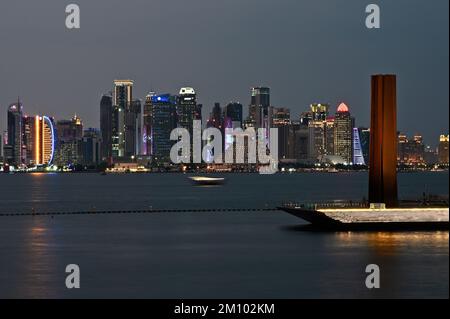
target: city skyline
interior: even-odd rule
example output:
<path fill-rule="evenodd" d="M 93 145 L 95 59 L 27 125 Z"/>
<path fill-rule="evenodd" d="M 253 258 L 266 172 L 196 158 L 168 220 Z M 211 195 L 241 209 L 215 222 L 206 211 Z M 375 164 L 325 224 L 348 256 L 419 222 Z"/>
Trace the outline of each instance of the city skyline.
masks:
<path fill-rule="evenodd" d="M 220 106 L 221 112 L 226 110 L 227 106 L 238 104 L 242 106 L 242 124 L 251 117 L 252 98 L 247 91 L 249 103 L 245 104 L 240 101 L 232 99 L 226 102 L 215 102 L 213 107 L 209 108 L 202 103 L 195 88 L 187 87 L 181 87 L 176 90 L 177 93 L 162 91 L 148 91 L 144 97 L 136 96 L 132 93 L 132 100 L 136 101 L 145 106 L 146 101 L 152 94 L 163 95 L 169 95 L 176 98 L 183 94 L 179 91 L 187 88 L 195 90 L 196 101 L 200 108 L 204 108 L 200 112 L 203 127 L 208 126 L 208 122 L 214 111 L 214 107 Z M 101 129 L 101 107 L 99 108 L 104 98 L 109 97 L 114 98 L 114 86 L 116 82 L 121 83 L 130 81 L 134 93 L 137 82 L 131 79 L 123 80 L 116 80 L 111 80 L 111 89 L 101 94 L 96 106 L 99 116 L 97 123 L 93 123 L 92 120 L 84 118 L 76 110 L 67 117 L 60 117 L 54 114 L 49 114 L 38 111 L 37 113 L 27 112 L 28 107 L 23 101 L 22 97 L 18 96 L 5 107 L 4 115 L 11 106 L 20 102 L 23 108 L 23 114 L 29 117 L 33 117 L 40 114 L 44 114 L 49 117 L 59 121 L 69 120 L 75 117 L 82 120 L 85 128 Z M 370 129 L 370 123 L 361 123 L 360 119 L 355 116 L 356 112 L 354 107 L 345 102 L 345 100 L 340 100 L 334 104 L 322 101 L 313 101 L 297 112 L 292 112 L 291 108 L 275 105 L 269 101 L 269 104 L 273 111 L 287 111 L 290 121 L 295 122 L 302 121 L 302 116 L 312 108 L 319 106 L 326 106 L 330 114 L 334 114 L 334 110 L 339 114 L 339 109 L 343 106 L 350 109 L 352 114 L 354 123 L 354 128 L 361 128 Z M 421 135 L 426 144 L 434 148 L 439 147 L 439 138 L 443 135 L 448 135 L 448 129 L 440 132 L 435 136 L 430 139 L 426 138 L 424 133 L 419 129 L 414 130 L 407 128 L 399 127 L 398 133 L 407 136 L 412 136 Z M 5 116 L 5 123 L 0 123 L 0 127 L 4 125 L 4 129 L 0 131 L 0 136 L 3 136 L 7 129 Z M 252 92 L 256 89 L 265 88 L 267 87 L 252 87 L 248 90 Z M 270 98 L 274 95 L 268 86 Z M 276 127 L 278 126 L 272 123 L 271 126 Z M 271 118 L 275 115 L 271 113 Z M 91 123 L 95 125 L 85 124 Z"/>
<path fill-rule="evenodd" d="M 172 136 L 175 128 L 183 129 L 193 137 L 195 125 L 200 129 L 212 128 L 225 137 L 216 145 L 217 136 L 205 138 L 205 145 L 214 146 L 204 160 L 208 162 L 223 163 L 222 153 L 240 143 L 238 136 L 262 129 L 266 130 L 257 140 L 266 145 L 266 152 L 276 141 L 275 163 L 310 165 L 320 164 L 366 166 L 374 145 L 370 128 L 359 126 L 348 105 L 342 102 L 337 106 L 335 113 L 329 104 L 313 103 L 297 118 L 291 118 L 290 108 L 275 108 L 271 103 L 271 90 L 267 87 L 255 87 L 250 90 L 250 103 L 247 117 L 243 117 L 243 104 L 231 102 L 223 107 L 217 102 L 207 120 L 202 123 L 202 104 L 197 103 L 197 94 L 194 88 L 186 87 L 180 89 L 178 95 L 151 92 L 147 95 L 144 103 L 133 95 L 135 82 L 131 79 L 117 80 L 113 81 L 113 90 L 99 100 L 99 109 L 101 116 L 99 128 L 88 128 L 83 131 L 83 120 L 75 115 L 70 120 L 58 119 L 45 115 L 29 116 L 19 98 L 7 108 L 8 130 L 5 134 L 5 146 L 0 148 L 0 154 L 8 165 L 26 169 L 42 165 L 71 170 L 78 166 L 114 167 L 117 162 L 137 161 L 141 168 L 168 169 L 179 162 L 172 157 L 172 147 L 175 143 Z M 416 134 L 410 138 L 396 127 L 391 133 L 397 141 L 390 155 L 396 157 L 398 166 L 415 167 L 440 164 L 448 165 L 448 135 L 439 135 L 439 149 L 425 144 L 422 135 Z M 233 169 L 250 169 L 257 159 L 242 158 L 240 162 L 235 162 L 237 157 L 230 163 L 237 164 Z M 396 79 L 396 75 L 372 75 L 372 113 L 373 109 L 373 79 L 388 77 Z M 240 150 L 249 154 L 250 144 Z M 190 163 L 193 158 L 189 155 L 182 163 Z M 240 129 L 234 133 L 225 133 L 228 129 Z M 397 102 L 395 84 L 393 102 Z M 375 125 L 375 132 L 381 128 Z M 257 138 L 249 136 L 249 141 Z M 219 155 L 215 157 L 216 147 Z M 272 127 L 276 130 L 272 136 Z"/>
<path fill-rule="evenodd" d="M 343 100 L 350 107 L 360 126 L 369 126 L 369 87 L 366 78 L 374 73 L 396 73 L 399 80 L 399 94 L 398 98 L 399 128 L 409 135 L 421 133 L 426 141 L 436 146 L 438 135 L 448 132 L 448 46 L 447 1 L 436 1 L 431 7 L 424 1 L 378 2 L 382 10 L 382 29 L 371 32 L 363 26 L 365 3 L 350 0 L 337 7 L 333 1 L 303 2 L 281 1 L 275 4 L 260 0 L 257 6 L 247 3 L 228 1 L 220 5 L 220 12 L 205 1 L 194 2 L 187 8 L 177 1 L 148 4 L 132 2 L 126 4 L 112 2 L 106 20 L 102 5 L 81 0 L 79 4 L 82 11 L 82 28 L 77 32 L 69 33 L 60 22 L 60 7 L 47 1 L 36 4 L 8 3 L 0 14 L 0 29 L 9 31 L 0 35 L 5 46 L 16 50 L 4 50 L 0 61 L 2 94 L 0 98 L 0 108 L 4 114 L 9 104 L 20 96 L 29 114 L 48 114 L 60 119 L 69 118 L 75 113 L 83 119 L 87 127 L 99 127 L 98 101 L 103 93 L 110 91 L 110 80 L 116 78 L 133 78 L 137 84 L 134 95 L 142 100 L 149 91 L 177 93 L 180 87 L 194 86 L 204 107 L 204 114 L 209 114 L 216 101 L 223 105 L 233 100 L 242 102 L 245 116 L 249 102 L 248 91 L 253 86 L 267 86 L 272 88 L 272 106 L 290 108 L 293 119 L 297 117 L 310 103 L 319 102 L 336 105 Z M 129 59 L 119 60 L 118 56 L 127 56 L 121 47 L 114 49 L 112 35 L 127 35 L 133 44 Z M 428 121 L 423 120 L 423 112 L 431 107 L 440 115 Z M 173 26 L 165 24 L 163 12 L 172 11 Z M 261 50 L 255 50 L 260 41 L 267 38 L 270 43 Z M 21 16 L 26 23 L 13 23 L 11 17 Z M 261 23 L 266 15 L 273 20 L 270 26 Z M 325 24 L 314 23 L 316 15 L 329 22 Z M 6 128 L 5 120 L 0 120 L 0 126 L 2 133 Z M 189 37 L 180 36 L 182 30 L 188 31 Z M 190 19 L 184 19 L 185 13 L 189 13 Z M 38 40 L 38 48 L 31 50 Z"/>

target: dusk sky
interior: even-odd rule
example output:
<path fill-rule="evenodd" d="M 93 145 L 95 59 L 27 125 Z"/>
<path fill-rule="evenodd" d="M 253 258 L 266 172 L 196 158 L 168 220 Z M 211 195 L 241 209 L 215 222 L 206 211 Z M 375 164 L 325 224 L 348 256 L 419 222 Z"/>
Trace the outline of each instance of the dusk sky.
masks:
<path fill-rule="evenodd" d="M 101 94 L 111 90 L 114 79 L 133 79 L 135 83 L 135 97 L 143 99 L 148 91 L 177 94 L 181 86 L 192 86 L 197 90 L 199 102 L 204 105 L 204 116 L 209 113 L 214 102 L 226 103 L 232 100 L 241 101 L 247 114 L 251 86 L 269 86 L 272 91 L 272 104 L 277 107 L 289 107 L 294 119 L 313 102 L 328 102 L 335 108 L 341 100 L 347 103 L 359 126 L 368 126 L 370 107 L 370 75 L 376 73 L 394 73 L 398 75 L 398 128 L 408 134 L 423 133 L 426 143 L 436 145 L 440 134 L 448 132 L 449 120 L 449 0 L 366 0 L 113 0 L 32 0 L 1 1 L 0 8 L 0 130 L 6 130 L 6 107 L 20 96 L 27 114 L 47 114 L 57 119 L 70 118 L 75 113 L 83 119 L 86 127 L 99 127 L 99 105 Z M 65 6 L 71 3 L 79 4 L 81 11 L 81 30 L 68 30 L 65 26 Z M 381 8 L 381 30 L 370 30 L 365 27 L 365 6 L 376 2 Z"/>

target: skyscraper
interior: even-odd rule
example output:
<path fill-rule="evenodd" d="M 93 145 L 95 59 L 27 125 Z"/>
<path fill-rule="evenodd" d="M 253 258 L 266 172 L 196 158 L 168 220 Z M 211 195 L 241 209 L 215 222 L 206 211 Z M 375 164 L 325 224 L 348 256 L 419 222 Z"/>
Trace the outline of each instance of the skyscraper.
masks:
<path fill-rule="evenodd" d="M 289 126 L 288 137 L 287 159 L 295 160 L 296 162 L 300 162 L 305 163 L 309 161 L 309 145 L 310 141 L 309 136 L 309 130 L 308 126 L 303 124 L 299 122 L 292 122 Z"/>
<path fill-rule="evenodd" d="M 291 124 L 290 110 L 287 108 L 273 108 L 273 127 L 278 129 L 278 159 L 288 159 L 289 155 L 289 132 Z"/>
<path fill-rule="evenodd" d="M 12 151 L 8 158 L 6 158 L 6 161 L 13 165 L 19 166 L 25 163 L 25 153 L 23 140 L 24 136 L 23 127 L 23 107 L 22 103 L 18 100 L 18 101 L 10 105 L 8 109 L 7 122 L 8 120 L 8 144 Z"/>
<path fill-rule="evenodd" d="M 24 162 L 27 166 L 30 165 L 34 165 L 33 146 L 33 133 L 32 129 L 34 121 L 34 117 L 29 117 L 31 116 L 24 115 L 23 118 L 23 148 L 25 148 L 25 151 Z"/>
<path fill-rule="evenodd" d="M 177 106 L 178 127 L 187 129 L 192 136 L 193 128 L 193 121 L 198 119 L 197 99 L 196 93 L 194 89 L 189 87 L 185 87 L 180 89 L 179 94 L 177 98 Z"/>
<path fill-rule="evenodd" d="M 78 164 L 81 156 L 80 152 L 78 150 L 78 145 L 83 136 L 83 124 L 80 118 L 75 115 L 72 119 L 68 120 L 63 120 L 57 121 L 56 125 L 57 137 L 57 144 L 55 154 L 55 164 L 59 166 L 64 166 L 72 164 Z"/>
<path fill-rule="evenodd" d="M 300 119 L 300 123 L 308 128 L 309 132 L 308 157 L 310 162 L 323 161 L 326 155 L 334 155 L 334 118 L 329 118 L 329 105 L 321 103 L 314 103 L 310 105 L 310 111 L 302 113 Z"/>
<path fill-rule="evenodd" d="M 335 117 L 334 124 L 334 155 L 339 156 L 347 163 L 349 164 L 353 162 L 353 137 L 354 119 L 351 117 L 348 106 L 344 103 L 341 103 L 338 107 Z"/>
<path fill-rule="evenodd" d="M 315 121 L 326 121 L 327 117 L 328 119 L 329 111 L 329 104 L 315 103 L 314 103 L 310 105 L 310 107 L 312 116 L 312 120 Z"/>
<path fill-rule="evenodd" d="M 106 160 L 110 160 L 112 156 L 112 143 L 113 121 L 113 109 L 112 96 L 106 94 L 102 96 L 100 103 L 100 127 L 102 139 L 102 146 L 101 155 L 102 159 Z"/>
<path fill-rule="evenodd" d="M 353 159 L 352 161 L 354 165 L 365 165 L 365 162 L 361 144 L 359 132 L 358 128 L 354 128 L 353 131 Z"/>
<path fill-rule="evenodd" d="M 80 151 L 81 155 L 80 164 L 87 166 L 94 165 L 98 165 L 101 161 L 101 134 L 99 130 L 94 128 L 90 128 L 84 131 L 83 136 L 80 141 Z"/>
<path fill-rule="evenodd" d="M 255 128 L 262 128 L 266 129 L 266 136 L 264 137 L 266 145 L 270 142 L 270 129 L 273 125 L 273 109 L 270 104 L 270 88 L 266 87 L 254 87 L 251 91 L 251 100 L 250 109 L 254 109 L 256 113 L 255 120 Z"/>
<path fill-rule="evenodd" d="M 152 155 L 152 122 L 153 106 L 152 99 L 156 94 L 155 92 L 151 92 L 146 95 L 144 104 L 143 113 L 143 117 L 142 148 L 142 152 L 141 150 L 142 155 Z"/>
<path fill-rule="evenodd" d="M 291 119 L 290 110 L 287 108 L 273 108 L 273 127 L 277 127 L 281 126 L 288 125 L 291 123 Z"/>
<path fill-rule="evenodd" d="M 207 127 L 214 127 L 218 129 L 222 132 L 223 132 L 224 126 L 224 122 L 222 109 L 220 105 L 220 103 L 215 103 L 207 123 Z"/>
<path fill-rule="evenodd" d="M 396 111 L 397 107 L 396 94 L 396 75 L 373 75 L 371 81 L 371 110 L 370 143 L 369 200 L 372 203 L 384 203 L 388 207 L 398 207 L 397 171 L 397 116 Z"/>
<path fill-rule="evenodd" d="M 233 124 L 233 128 L 242 128 L 243 124 L 243 107 L 241 103 L 237 102 L 229 102 L 223 109 L 224 118 L 228 118 Z"/>
<path fill-rule="evenodd" d="M 124 158 L 130 158 L 140 154 L 141 149 L 142 131 L 142 105 L 140 100 L 135 99 L 130 102 L 127 107 L 125 111 L 125 136 L 124 145 L 125 149 Z"/>
<path fill-rule="evenodd" d="M 114 158 L 124 157 L 126 149 L 125 150 L 126 134 L 126 125 L 125 121 L 126 117 L 126 114 L 130 109 L 133 98 L 133 84 L 134 84 L 132 80 L 114 80 L 113 101 L 113 118 L 112 125 L 113 123 L 112 132 L 112 154 Z"/>
<path fill-rule="evenodd" d="M 174 143 L 175 142 L 170 140 L 170 135 L 173 129 L 177 127 L 176 97 L 169 94 L 165 94 L 163 95 L 155 95 L 151 97 L 152 105 L 152 121 L 151 125 L 152 133 L 152 154 L 156 163 L 161 164 L 165 164 L 170 163 L 170 150 Z"/>
<path fill-rule="evenodd" d="M 418 133 L 412 138 L 409 139 L 405 134 L 400 133 L 398 136 L 398 140 L 397 159 L 399 165 L 415 166 L 420 165 L 425 165 L 425 160 L 424 158 L 425 154 L 425 145 L 423 144 L 422 137 Z"/>
<path fill-rule="evenodd" d="M 361 128 L 358 129 L 359 133 L 360 140 L 362 152 L 363 154 L 364 160 L 367 166 L 369 163 L 369 156 L 370 136 L 370 129 L 361 127 Z"/>
<path fill-rule="evenodd" d="M 56 139 L 57 138 L 55 125 L 53 119 L 47 116 L 34 116 L 34 122 L 32 127 L 33 135 L 33 143 L 34 165 L 48 165 L 52 164 L 55 155 Z"/>
<path fill-rule="evenodd" d="M 440 137 L 438 151 L 438 156 L 439 164 L 446 165 L 450 164 L 449 163 L 449 144 L 450 136 L 448 135 L 441 135 Z"/>

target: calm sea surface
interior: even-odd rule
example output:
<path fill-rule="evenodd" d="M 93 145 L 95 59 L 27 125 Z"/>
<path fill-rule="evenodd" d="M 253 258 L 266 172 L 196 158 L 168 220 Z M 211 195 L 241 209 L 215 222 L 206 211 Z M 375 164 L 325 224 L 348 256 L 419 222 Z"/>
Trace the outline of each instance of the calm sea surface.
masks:
<path fill-rule="evenodd" d="M 193 187 L 183 174 L 108 175 L 82 174 L 0 175 L 0 212 L 60 212 L 157 208 L 190 209 L 189 213 L 87 215 L 0 217 L 0 298 L 104 298 L 339 298 L 360 298 L 449 297 L 449 232 L 310 232 L 305 229 L 301 220 L 279 211 L 263 212 L 199 213 L 195 209 L 216 208 L 258 208 L 273 207 L 285 201 L 317 201 L 347 199 L 359 200 L 367 194 L 367 173 L 305 174 L 264 176 L 253 174 L 227 174 L 227 184 L 219 187 Z M 399 174 L 399 190 L 401 198 L 418 198 L 424 192 L 449 196 L 448 172 Z M 365 286 L 365 269 L 368 264 L 378 264 L 381 269 L 381 290 L 368 290 Z M 65 266 L 76 263 L 81 269 L 81 290 L 68 290 L 65 286 Z"/>

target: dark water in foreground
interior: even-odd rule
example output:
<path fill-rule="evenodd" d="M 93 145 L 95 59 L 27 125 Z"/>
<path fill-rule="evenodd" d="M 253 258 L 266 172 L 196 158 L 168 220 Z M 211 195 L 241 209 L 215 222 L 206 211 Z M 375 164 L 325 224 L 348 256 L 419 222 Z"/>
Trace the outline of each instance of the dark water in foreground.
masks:
<path fill-rule="evenodd" d="M 222 298 L 358 298 L 449 297 L 449 232 L 349 232 L 321 233 L 305 231 L 300 220 L 281 212 L 196 213 L 195 208 L 218 208 L 273 207 L 286 200 L 309 201 L 344 199 L 361 199 L 367 192 L 367 175 L 363 173 L 336 174 L 305 174 L 262 176 L 254 174 L 227 174 L 228 183 L 221 187 L 193 187 L 182 174 L 108 175 L 87 174 L 57 175 L 0 175 L 0 212 L 42 212 L 160 208 L 193 209 L 192 213 L 179 213 L 128 215 L 76 215 L 48 217 L 0 217 L 0 298 L 30 297 L 34 298 L 59 297 Z M 423 191 L 448 196 L 448 173 L 415 173 L 399 175 L 400 195 L 404 198 L 419 197 Z M 65 266 L 74 263 L 81 267 L 81 290 L 67 290 L 65 286 Z M 365 286 L 365 266 L 375 263 L 381 267 L 381 289 L 370 291 Z"/>

